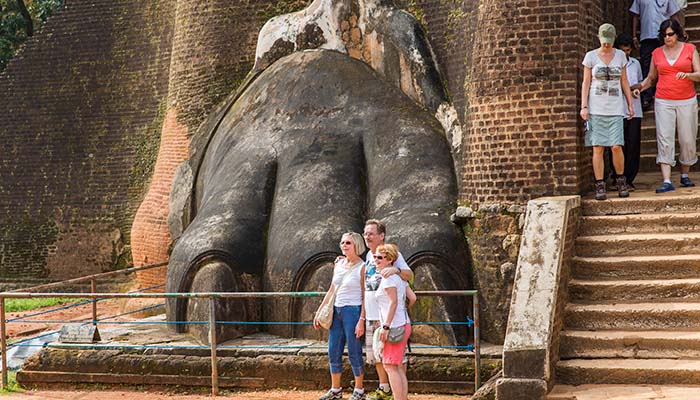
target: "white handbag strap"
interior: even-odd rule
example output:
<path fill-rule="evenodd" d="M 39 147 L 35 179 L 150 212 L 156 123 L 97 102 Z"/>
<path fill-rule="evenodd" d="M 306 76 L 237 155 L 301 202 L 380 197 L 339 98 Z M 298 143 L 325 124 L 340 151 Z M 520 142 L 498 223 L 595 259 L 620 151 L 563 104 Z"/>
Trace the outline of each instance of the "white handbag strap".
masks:
<path fill-rule="evenodd" d="M 365 263 L 363 262 L 358 262 L 355 267 L 352 268 L 352 269 L 345 273 L 345 274 L 339 285 L 335 288 L 333 295 L 335 296 L 339 292 L 340 288 L 344 285 L 350 275 L 359 267 Z"/>

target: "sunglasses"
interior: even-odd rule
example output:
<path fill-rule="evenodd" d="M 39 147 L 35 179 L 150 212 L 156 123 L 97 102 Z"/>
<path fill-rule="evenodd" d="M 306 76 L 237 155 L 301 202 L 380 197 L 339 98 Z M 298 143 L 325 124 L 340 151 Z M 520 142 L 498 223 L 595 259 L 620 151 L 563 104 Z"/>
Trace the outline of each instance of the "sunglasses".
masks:
<path fill-rule="evenodd" d="M 374 256 L 375 260 L 382 260 L 386 257 L 380 255 L 376 255 Z"/>
<path fill-rule="evenodd" d="M 350 245 L 354 244 L 350 241 L 342 241 L 339 243 L 342 247 L 342 245 Z"/>
<path fill-rule="evenodd" d="M 677 34 L 675 33 L 677 32 L 667 32 L 663 35 L 665 35 L 665 37 L 671 37 Z"/>

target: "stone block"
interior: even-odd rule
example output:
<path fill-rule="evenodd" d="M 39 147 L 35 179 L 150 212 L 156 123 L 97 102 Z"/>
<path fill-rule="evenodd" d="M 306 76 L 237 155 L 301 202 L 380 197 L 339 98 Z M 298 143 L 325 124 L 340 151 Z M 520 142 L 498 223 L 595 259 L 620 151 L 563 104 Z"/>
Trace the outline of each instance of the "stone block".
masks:
<path fill-rule="evenodd" d="M 496 385 L 496 400 L 542 400 L 546 399 L 547 389 L 547 385 L 544 380 L 536 379 L 523 379 L 501 378 Z"/>
<path fill-rule="evenodd" d="M 575 196 L 541 198 L 528 202 L 526 221 L 522 235 L 523 239 L 520 248 L 504 348 L 504 378 L 512 379 L 503 388 L 514 386 L 520 382 L 523 386 L 522 392 L 528 392 L 533 385 L 537 386 L 532 380 L 546 383 L 552 376 L 550 361 L 557 350 L 552 348 L 558 341 L 556 335 L 559 326 L 556 322 L 562 269 L 566 258 L 567 241 L 572 240 L 572 236 L 566 233 L 575 226 L 568 227 L 571 210 L 580 207 L 580 196 Z M 512 397 L 532 399 L 537 397 Z M 498 397 L 505 399 L 511 397 Z"/>

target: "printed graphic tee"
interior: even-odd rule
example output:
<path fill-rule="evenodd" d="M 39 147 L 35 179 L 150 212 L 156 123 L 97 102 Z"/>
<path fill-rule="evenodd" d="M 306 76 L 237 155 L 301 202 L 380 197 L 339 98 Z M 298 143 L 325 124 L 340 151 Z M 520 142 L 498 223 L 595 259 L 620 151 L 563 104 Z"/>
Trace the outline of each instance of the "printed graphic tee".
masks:
<path fill-rule="evenodd" d="M 625 104 L 621 86 L 622 70 L 626 67 L 627 61 L 625 53 L 615 48 L 615 53 L 609 64 L 605 64 L 600 58 L 597 49 L 587 52 L 583 61 L 583 65 L 592 69 L 592 77 L 589 95 L 589 100 L 588 105 L 590 114 L 594 115 L 611 116 L 623 116 Z"/>

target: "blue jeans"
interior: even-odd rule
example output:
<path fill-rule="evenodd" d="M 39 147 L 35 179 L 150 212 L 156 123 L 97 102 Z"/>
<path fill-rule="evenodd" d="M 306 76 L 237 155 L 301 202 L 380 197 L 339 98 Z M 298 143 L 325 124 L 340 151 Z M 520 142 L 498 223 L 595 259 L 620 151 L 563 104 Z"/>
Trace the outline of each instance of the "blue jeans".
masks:
<path fill-rule="evenodd" d="M 334 307 L 333 321 L 329 332 L 328 347 L 328 354 L 331 374 L 342 373 L 342 355 L 347 341 L 348 355 L 354 376 L 359 376 L 364 374 L 363 364 L 362 347 L 361 339 L 355 337 L 355 328 L 359 320 L 361 308 L 361 306 L 354 306 Z"/>

